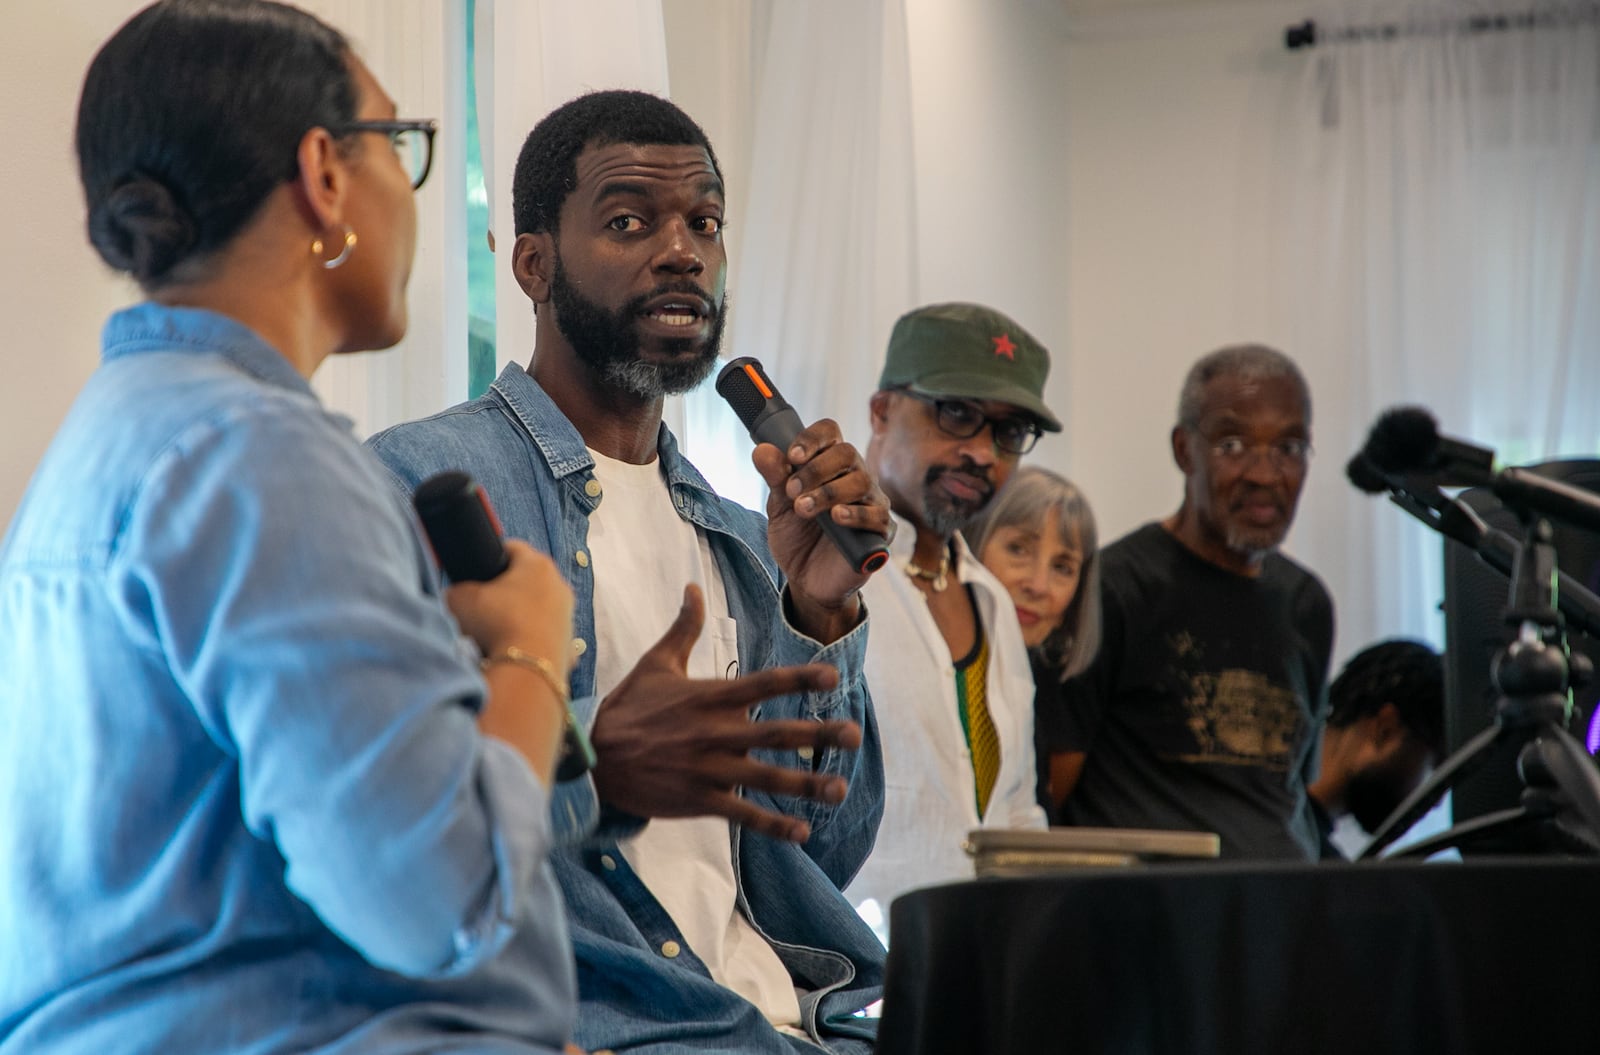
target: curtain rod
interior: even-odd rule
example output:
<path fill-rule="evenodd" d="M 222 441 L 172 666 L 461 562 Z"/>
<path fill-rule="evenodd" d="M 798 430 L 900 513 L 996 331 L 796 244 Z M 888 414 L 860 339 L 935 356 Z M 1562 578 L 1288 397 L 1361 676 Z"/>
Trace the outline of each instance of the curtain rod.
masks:
<path fill-rule="evenodd" d="M 1594 22 L 1600 8 L 1586 5 L 1577 9 L 1513 12 L 1473 16 L 1461 19 L 1423 22 L 1408 25 L 1394 23 L 1334 28 L 1319 27 L 1311 18 L 1285 28 L 1284 40 L 1287 50 L 1309 49 L 1319 45 L 1389 40 L 1418 36 L 1435 36 L 1457 33 L 1467 34 L 1542 28 Z"/>

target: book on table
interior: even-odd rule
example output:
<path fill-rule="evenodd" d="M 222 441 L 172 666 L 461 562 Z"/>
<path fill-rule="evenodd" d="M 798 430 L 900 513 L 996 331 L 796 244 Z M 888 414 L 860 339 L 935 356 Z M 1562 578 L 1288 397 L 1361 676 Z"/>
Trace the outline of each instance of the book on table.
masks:
<path fill-rule="evenodd" d="M 1216 833 L 1135 829 L 1062 827 L 1045 830 L 1027 829 L 976 829 L 968 833 L 965 845 L 978 877 L 1034 875 L 1092 867 L 1123 867 L 1163 861 L 1214 859 L 1220 855 L 1220 838 Z"/>

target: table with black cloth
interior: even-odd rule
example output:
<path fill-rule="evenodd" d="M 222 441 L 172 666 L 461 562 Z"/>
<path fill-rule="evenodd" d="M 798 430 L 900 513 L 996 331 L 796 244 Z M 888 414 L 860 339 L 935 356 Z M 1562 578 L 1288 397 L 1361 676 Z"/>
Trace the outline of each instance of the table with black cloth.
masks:
<path fill-rule="evenodd" d="M 1357 1054 L 1600 1052 L 1600 862 L 1564 860 L 1481 859 L 1437 864 L 1382 862 L 1345 865 L 1192 865 L 1096 870 L 1059 876 L 978 880 L 917 891 L 896 900 L 891 909 L 890 951 L 879 1055 L 1049 1053 L 1226 1055 L 1348 1052 Z"/>

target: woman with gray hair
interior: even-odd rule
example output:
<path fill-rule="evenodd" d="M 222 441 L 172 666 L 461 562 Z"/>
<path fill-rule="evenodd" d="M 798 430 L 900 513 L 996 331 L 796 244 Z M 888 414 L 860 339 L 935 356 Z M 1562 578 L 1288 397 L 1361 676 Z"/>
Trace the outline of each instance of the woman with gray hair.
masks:
<path fill-rule="evenodd" d="M 964 530 L 972 550 L 1010 592 L 1032 662 L 1035 685 L 1035 743 L 1039 803 L 1054 820 L 1061 796 L 1052 793 L 1057 759 L 1055 734 L 1062 705 L 1059 684 L 1089 667 L 1100 641 L 1100 605 L 1096 526 L 1091 508 L 1081 491 L 1062 476 L 1040 467 L 1021 468 L 988 508 Z"/>

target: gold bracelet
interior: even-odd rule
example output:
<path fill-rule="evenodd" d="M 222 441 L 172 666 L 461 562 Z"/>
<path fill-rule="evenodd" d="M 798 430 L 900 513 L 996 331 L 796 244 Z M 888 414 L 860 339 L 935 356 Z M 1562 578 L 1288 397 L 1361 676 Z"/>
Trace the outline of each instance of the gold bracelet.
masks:
<path fill-rule="evenodd" d="M 564 708 L 570 707 L 570 693 L 567 683 L 561 678 L 553 664 L 546 658 L 532 654 L 516 646 L 510 646 L 501 652 L 481 660 L 480 668 L 486 670 L 493 665 L 500 663 L 509 663 L 537 673 L 543 678 Z"/>

